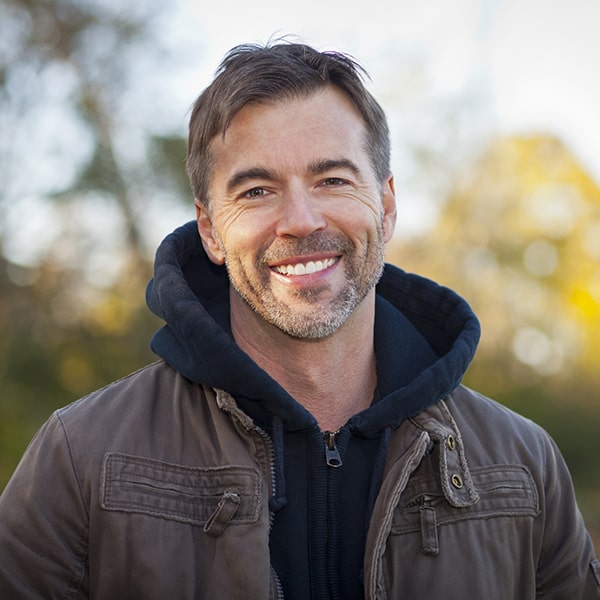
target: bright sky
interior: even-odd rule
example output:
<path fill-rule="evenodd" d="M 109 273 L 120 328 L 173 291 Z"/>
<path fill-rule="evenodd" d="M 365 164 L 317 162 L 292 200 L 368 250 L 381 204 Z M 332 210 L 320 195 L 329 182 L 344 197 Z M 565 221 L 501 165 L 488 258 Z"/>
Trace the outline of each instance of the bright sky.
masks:
<path fill-rule="evenodd" d="M 483 115 L 472 115 L 477 127 L 499 132 L 544 130 L 560 136 L 600 183 L 600 36 L 597 29 L 600 18 L 600 2 L 595 0 L 371 0 L 365 3 L 334 0 L 304 0 L 300 2 L 283 2 L 279 0 L 240 0 L 212 3 L 210 10 L 200 0 L 181 0 L 176 36 L 190 48 L 190 66 L 180 74 L 183 96 L 188 103 L 208 82 L 226 50 L 241 42 L 264 41 L 274 34 L 296 34 L 315 47 L 341 50 L 352 54 L 367 68 L 373 79 L 373 90 L 386 109 L 386 94 L 396 93 L 408 102 L 407 80 L 407 64 L 412 61 L 422 65 L 421 83 L 426 82 L 427 92 L 419 98 L 460 98 L 474 94 L 486 100 Z M 401 156 L 396 159 L 395 171 L 402 170 Z M 461 123 L 469 124 L 468 110 Z M 414 215 L 417 204 L 408 209 Z"/>

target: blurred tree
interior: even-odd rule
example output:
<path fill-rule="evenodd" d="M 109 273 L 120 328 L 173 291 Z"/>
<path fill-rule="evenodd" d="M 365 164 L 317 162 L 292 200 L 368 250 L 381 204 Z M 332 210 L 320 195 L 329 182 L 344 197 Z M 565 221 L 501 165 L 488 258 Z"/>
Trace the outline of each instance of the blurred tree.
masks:
<path fill-rule="evenodd" d="M 158 324 L 144 307 L 144 288 L 151 273 L 150 251 L 155 247 L 153 220 L 186 204 L 193 215 L 184 169 L 185 140 L 166 123 L 148 90 L 140 90 L 140 79 L 162 86 L 161 78 L 139 73 L 151 67 L 153 75 L 168 70 L 169 55 L 155 32 L 166 5 L 156 0 L 121 3 L 97 0 L 5 0 L 0 7 L 0 174 L 3 184 L 0 190 L 0 446 L 0 489 L 8 478 L 30 437 L 52 410 L 152 360 L 147 339 Z"/>
<path fill-rule="evenodd" d="M 405 244 L 399 243 L 395 251 L 399 263 L 432 275 L 463 293 L 476 308 L 484 324 L 479 359 L 485 372 L 486 387 L 497 393 L 516 378 L 529 383 L 549 377 L 568 379 L 574 371 L 597 384 L 600 380 L 597 366 L 600 356 L 596 340 L 600 331 L 600 188 L 559 140 L 548 135 L 495 139 L 480 158 L 457 180 L 434 228 L 424 236 Z M 583 395 L 578 401 L 587 402 Z"/>
<path fill-rule="evenodd" d="M 480 350 L 464 382 L 537 421 L 554 436 L 571 468 L 588 524 L 600 542 L 600 475 L 594 461 L 588 457 L 600 455 L 600 408 L 598 399 L 600 348 L 597 343 L 600 330 L 600 188 L 563 143 L 548 134 L 495 139 L 455 182 L 435 226 L 421 237 L 396 241 L 387 258 L 408 270 L 424 274 L 458 291 L 470 302 L 483 323 Z"/>
<path fill-rule="evenodd" d="M 80 270 L 88 272 L 93 249 L 113 247 L 119 263 L 123 266 L 148 254 L 148 219 L 145 215 L 159 197 L 163 203 L 165 192 L 182 191 L 184 183 L 184 143 L 170 132 L 161 131 L 160 109 L 139 88 L 139 71 L 168 69 L 167 53 L 155 31 L 166 5 L 156 0 L 144 0 L 125 4 L 104 0 L 6 0 L 0 7 L 0 123 L 3 133 L 0 143 L 0 173 L 7 184 L 0 191 L 0 240 L 3 254 L 19 264 L 34 264 L 61 239 L 61 250 L 77 256 Z M 163 158 L 159 151 L 170 141 L 169 155 L 181 162 L 179 170 L 156 169 L 154 158 Z M 46 229 L 35 245 L 26 243 L 27 233 Z M 113 267 L 111 281 L 115 281 L 119 270 Z M 160 77 L 147 78 L 160 87 Z M 38 221 L 49 221 L 44 229 Z M 175 204 L 182 196 L 173 194 Z"/>
<path fill-rule="evenodd" d="M 170 4 L 152 0 L 123 3 L 107 0 L 3 0 L 0 11 L 0 277 L 0 490 L 10 475 L 27 442 L 51 410 L 129 372 L 152 359 L 147 340 L 159 323 L 145 309 L 143 290 L 151 271 L 150 253 L 155 248 L 155 221 L 180 222 L 193 213 L 183 166 L 185 147 L 183 133 L 166 122 L 156 99 L 169 69 L 167 51 L 156 33 Z M 463 177 L 457 177 L 483 117 L 476 96 L 425 106 L 425 116 L 418 111 L 429 92 L 420 67 L 403 74 L 396 68 L 391 76 L 383 63 L 392 128 L 399 132 L 396 180 L 420 188 L 423 195 L 448 198 L 435 228 L 390 250 L 389 260 L 453 286 L 470 300 L 484 323 L 481 351 L 467 382 L 539 420 L 557 437 L 580 482 L 586 479 L 598 488 L 598 478 L 586 456 L 598 454 L 597 411 L 592 401 L 597 382 L 600 287 L 596 266 L 600 254 L 599 189 L 561 143 L 547 136 L 496 140 Z M 397 90 L 413 90 L 402 100 Z M 597 492 L 589 506 L 599 506 Z"/>

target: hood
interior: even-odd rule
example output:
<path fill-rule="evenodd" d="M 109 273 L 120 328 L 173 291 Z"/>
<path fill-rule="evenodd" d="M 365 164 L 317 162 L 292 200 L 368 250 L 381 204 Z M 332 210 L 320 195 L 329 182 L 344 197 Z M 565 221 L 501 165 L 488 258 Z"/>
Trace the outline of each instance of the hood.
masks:
<path fill-rule="evenodd" d="M 288 429 L 315 428 L 315 419 L 277 383 L 239 348 L 232 337 L 229 324 L 229 280 L 225 269 L 210 262 L 201 244 L 196 224 L 192 220 L 165 238 L 156 252 L 154 275 L 147 288 L 146 298 L 149 309 L 167 323 L 154 336 L 151 343 L 153 351 L 191 381 L 230 392 L 249 412 L 264 413 L 264 421 L 280 418 Z M 351 429 L 362 436 L 373 437 L 386 428 L 395 428 L 404 420 L 443 398 L 458 386 L 475 353 L 480 333 L 478 320 L 466 302 L 454 292 L 420 276 L 409 274 L 394 266 L 386 265 L 377 289 L 375 336 L 378 377 L 377 399 L 371 407 L 354 416 L 349 423 Z"/>

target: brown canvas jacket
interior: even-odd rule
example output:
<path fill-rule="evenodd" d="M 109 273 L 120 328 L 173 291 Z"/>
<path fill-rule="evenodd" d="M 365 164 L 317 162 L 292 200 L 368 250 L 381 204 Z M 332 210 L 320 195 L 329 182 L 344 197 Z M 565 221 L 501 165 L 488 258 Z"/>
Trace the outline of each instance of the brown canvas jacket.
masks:
<path fill-rule="evenodd" d="M 273 484 L 271 443 L 227 394 L 195 385 L 160 361 L 55 413 L 36 436 L 0 499 L 0 599 L 182 600 L 203 599 L 262 600 L 279 597 L 278 583 L 269 563 L 269 500 Z M 365 597 L 369 599 L 548 599 L 591 600 L 600 597 L 600 569 L 573 495 L 569 474 L 555 445 L 541 429 L 503 407 L 462 387 L 456 393 L 400 426 L 392 435 L 383 482 L 372 516 L 365 557 Z"/>

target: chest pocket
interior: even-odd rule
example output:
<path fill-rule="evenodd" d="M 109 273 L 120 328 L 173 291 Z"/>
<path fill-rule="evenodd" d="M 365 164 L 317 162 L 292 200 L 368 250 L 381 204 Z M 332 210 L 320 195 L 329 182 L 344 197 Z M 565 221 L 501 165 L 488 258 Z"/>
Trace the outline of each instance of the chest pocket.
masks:
<path fill-rule="evenodd" d="M 103 462 L 100 495 L 101 506 L 104 510 L 143 514 L 202 527 L 208 535 L 219 536 L 228 525 L 255 523 L 259 517 L 261 498 L 261 478 L 257 469 L 245 466 L 194 467 L 169 463 L 147 458 L 118 453 L 108 453 Z"/>
<path fill-rule="evenodd" d="M 452 506 L 445 498 L 439 480 L 431 475 L 414 477 L 406 488 L 394 513 L 391 533 L 398 535 L 421 531 L 422 543 L 422 551 L 426 554 L 435 555 L 439 554 L 438 527 L 448 524 L 475 519 L 488 519 L 496 517 L 534 517 L 539 514 L 539 502 L 537 488 L 529 471 L 525 466 L 515 465 L 496 465 L 492 466 L 476 468 L 471 471 L 474 487 L 480 498 L 471 505 L 460 507 Z"/>

